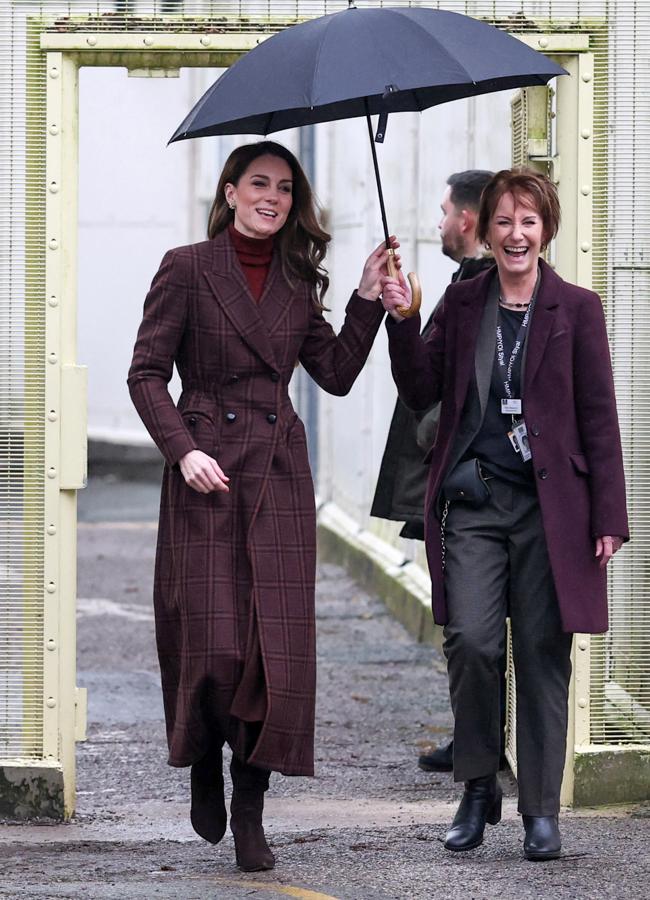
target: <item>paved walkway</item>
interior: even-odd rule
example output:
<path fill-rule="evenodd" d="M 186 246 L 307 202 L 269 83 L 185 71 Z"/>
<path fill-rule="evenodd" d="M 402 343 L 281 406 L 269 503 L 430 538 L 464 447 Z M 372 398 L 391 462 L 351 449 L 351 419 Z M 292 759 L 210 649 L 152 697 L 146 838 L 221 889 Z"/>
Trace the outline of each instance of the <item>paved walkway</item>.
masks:
<path fill-rule="evenodd" d="M 279 863 L 274 872 L 245 875 L 236 870 L 231 836 L 215 848 L 196 837 L 189 824 L 189 772 L 167 768 L 150 596 L 155 536 L 152 521 L 156 493 L 145 487 L 99 484 L 84 503 L 79 534 L 79 683 L 89 689 L 89 739 L 78 747 L 78 809 L 74 822 L 64 825 L 0 825 L 0 898 L 171 899 L 186 900 L 295 897 L 304 900 L 396 900 L 433 897 L 442 900 L 648 898 L 649 807 L 620 810 L 570 812 L 563 816 L 564 857 L 549 864 L 524 862 L 513 780 L 503 775 L 506 799 L 502 824 L 487 829 L 485 845 L 467 854 L 448 854 L 441 845 L 459 793 L 450 776 L 420 773 L 415 762 L 421 749 L 447 739 L 451 722 L 443 660 L 433 648 L 417 645 L 387 613 L 379 598 L 368 595 L 337 566 L 321 565 L 318 584 L 319 673 L 317 719 L 317 777 L 313 779 L 273 777 L 267 805 L 268 834 Z"/>

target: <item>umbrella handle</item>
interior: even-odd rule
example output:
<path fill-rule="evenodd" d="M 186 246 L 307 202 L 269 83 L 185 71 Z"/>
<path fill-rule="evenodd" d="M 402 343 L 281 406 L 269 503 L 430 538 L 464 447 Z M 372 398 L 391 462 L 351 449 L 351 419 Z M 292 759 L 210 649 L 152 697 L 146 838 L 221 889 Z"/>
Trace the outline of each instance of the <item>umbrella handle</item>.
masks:
<path fill-rule="evenodd" d="M 408 273 L 408 279 L 411 289 L 411 305 L 407 307 L 405 306 L 397 307 L 397 312 L 404 318 L 410 318 L 418 313 L 421 305 L 422 292 L 418 276 L 415 272 Z M 397 270 L 394 261 L 394 251 L 390 249 L 387 263 L 387 268 L 389 276 L 393 278 L 397 278 Z"/>

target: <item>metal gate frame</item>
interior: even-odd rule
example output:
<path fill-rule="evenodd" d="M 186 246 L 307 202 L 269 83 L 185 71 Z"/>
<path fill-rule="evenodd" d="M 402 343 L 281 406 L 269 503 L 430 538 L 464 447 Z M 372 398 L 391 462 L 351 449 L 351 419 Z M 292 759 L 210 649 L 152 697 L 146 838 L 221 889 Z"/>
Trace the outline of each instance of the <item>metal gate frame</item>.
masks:
<path fill-rule="evenodd" d="M 75 690 L 76 491 L 85 485 L 86 398 L 85 369 L 76 365 L 76 267 L 78 140 L 78 83 L 80 66 L 124 66 L 157 75 L 184 66 L 227 66 L 268 34 L 213 35 L 178 33 L 65 33 L 45 31 L 40 34 L 40 49 L 46 53 L 46 290 L 47 302 L 46 335 L 46 472 L 45 511 L 48 539 L 45 546 L 45 582 L 48 600 L 44 622 L 47 651 L 45 668 L 44 755 L 55 759 L 58 746 L 62 765 L 66 812 L 74 809 L 74 744 L 83 728 L 85 698 Z M 516 36 L 557 59 L 573 76 L 558 81 L 558 104 L 568 123 L 560 148 L 563 171 L 559 186 L 563 217 L 563 238 L 558 244 L 558 266 L 566 278 L 591 287 L 591 189 L 575 189 L 592 183 L 591 129 L 593 106 L 593 62 L 588 35 L 530 34 Z M 589 737 L 589 638 L 584 636 L 575 641 L 568 748 L 561 802 L 569 805 L 573 799 L 573 758 L 575 749 Z M 511 763 L 516 770 L 516 759 L 510 750 Z"/>

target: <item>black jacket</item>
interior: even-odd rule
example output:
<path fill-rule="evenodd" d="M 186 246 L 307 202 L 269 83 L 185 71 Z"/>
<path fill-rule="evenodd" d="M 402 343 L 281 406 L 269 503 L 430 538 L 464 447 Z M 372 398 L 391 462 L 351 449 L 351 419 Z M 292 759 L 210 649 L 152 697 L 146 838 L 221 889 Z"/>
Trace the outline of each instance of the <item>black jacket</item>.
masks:
<path fill-rule="evenodd" d="M 435 404 L 425 412 L 416 413 L 410 410 L 398 398 L 394 411 L 381 464 L 371 511 L 371 516 L 404 522 L 401 537 L 424 540 L 423 507 L 428 471 L 423 461 L 425 455 L 435 440 L 439 415 L 439 403 Z M 495 263 L 491 257 L 477 258 L 465 258 L 452 277 L 452 282 L 473 278 Z M 422 334 L 426 334 L 432 323 L 433 312 L 423 329 Z"/>

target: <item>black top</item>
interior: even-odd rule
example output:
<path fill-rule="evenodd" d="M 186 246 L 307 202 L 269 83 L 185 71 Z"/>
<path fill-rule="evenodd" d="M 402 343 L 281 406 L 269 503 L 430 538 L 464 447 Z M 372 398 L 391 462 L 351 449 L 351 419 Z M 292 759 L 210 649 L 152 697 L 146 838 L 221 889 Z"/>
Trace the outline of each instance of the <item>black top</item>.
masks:
<path fill-rule="evenodd" d="M 515 451 L 507 435 L 512 427 L 512 416 L 501 413 L 501 400 L 506 397 L 503 381 L 503 373 L 498 364 L 495 346 L 495 356 L 486 410 L 482 425 L 464 457 L 468 459 L 476 457 L 485 471 L 507 481 L 522 485 L 534 484 L 533 478 L 532 461 L 524 462 L 520 454 Z M 507 365 L 510 358 L 525 312 L 509 310 L 499 306 L 498 319 L 502 329 L 504 357 Z M 521 398 L 521 368 L 524 347 L 522 347 L 516 358 L 512 371 L 511 394 L 513 398 Z"/>

